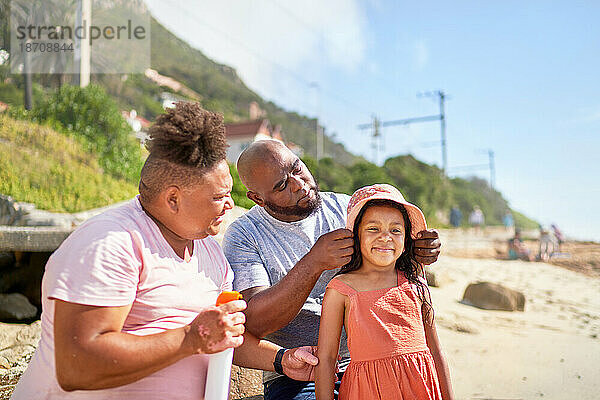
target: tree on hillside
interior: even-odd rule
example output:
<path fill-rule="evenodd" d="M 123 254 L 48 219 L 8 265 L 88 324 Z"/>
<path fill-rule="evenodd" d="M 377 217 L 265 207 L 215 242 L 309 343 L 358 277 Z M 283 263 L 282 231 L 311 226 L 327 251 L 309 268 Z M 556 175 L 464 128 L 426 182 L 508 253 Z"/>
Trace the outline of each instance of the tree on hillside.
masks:
<path fill-rule="evenodd" d="M 385 170 L 372 163 L 365 161 L 357 162 L 349 168 L 350 173 L 352 177 L 352 191 L 364 186 L 371 185 L 378 183 L 386 183 L 394 185 L 394 181 L 385 171 Z"/>
<path fill-rule="evenodd" d="M 450 209 L 450 202 L 448 186 L 447 182 L 442 177 L 441 170 L 434 166 L 429 165 L 417 160 L 411 155 L 405 155 L 392 158 L 386 160 L 383 167 L 385 171 L 394 181 L 407 200 L 413 202 L 419 206 L 427 216 L 433 216 L 439 210 Z"/>
<path fill-rule="evenodd" d="M 137 182 L 143 161 L 139 142 L 131 134 L 131 129 L 121 115 L 116 103 L 111 99 L 101 87 L 93 84 L 85 88 L 68 85 L 63 86 L 43 100 L 31 114 L 26 114 L 29 118 L 33 117 L 36 121 L 58 124 L 61 129 L 67 133 L 82 140 L 89 150 L 98 156 L 101 167 L 108 173 L 119 178 L 125 178 L 132 182 Z"/>
<path fill-rule="evenodd" d="M 309 169 L 319 184 L 320 190 L 325 191 L 330 191 L 340 193 L 352 194 L 353 190 L 353 178 L 348 168 L 338 163 L 331 158 L 323 158 L 317 164 L 316 160 L 309 156 L 304 156 L 302 159 Z"/>

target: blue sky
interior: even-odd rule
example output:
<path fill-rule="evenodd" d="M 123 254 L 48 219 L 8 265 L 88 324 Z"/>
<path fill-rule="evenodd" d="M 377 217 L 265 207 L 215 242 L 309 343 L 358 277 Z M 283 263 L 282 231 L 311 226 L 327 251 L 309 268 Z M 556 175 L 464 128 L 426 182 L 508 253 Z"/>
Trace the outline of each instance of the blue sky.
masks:
<path fill-rule="evenodd" d="M 377 160 L 367 131 L 359 131 L 356 125 L 369 122 L 373 113 L 384 121 L 436 114 L 439 106 L 432 98 L 416 97 L 419 92 L 442 90 L 449 96 L 446 106 L 449 172 L 453 176 L 467 175 L 456 167 L 488 163 L 487 148 L 495 152 L 496 184 L 512 207 L 544 223 L 557 223 L 571 237 L 600 241 L 600 195 L 598 151 L 600 147 L 600 44 L 600 3 L 565 1 L 426 2 L 371 0 L 290 1 L 286 0 L 224 1 L 152 0 L 147 2 L 154 16 L 169 29 L 214 60 L 233 66 L 251 89 L 287 109 L 320 118 L 327 131 L 351 151 L 378 163 L 393 155 L 410 153 L 424 161 L 441 165 L 441 148 L 430 143 L 439 141 L 440 131 L 437 121 L 384 129 Z M 490 173 L 483 169 L 469 172 L 487 179 Z"/>

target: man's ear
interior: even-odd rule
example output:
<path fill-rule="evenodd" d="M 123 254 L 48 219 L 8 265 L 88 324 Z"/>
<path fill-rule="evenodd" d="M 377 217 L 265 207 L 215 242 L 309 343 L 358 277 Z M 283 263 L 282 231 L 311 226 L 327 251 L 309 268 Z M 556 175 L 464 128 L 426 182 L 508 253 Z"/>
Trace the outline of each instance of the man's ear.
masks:
<path fill-rule="evenodd" d="M 247 191 L 246 196 L 260 207 L 264 207 L 264 200 L 256 193 L 252 191 Z"/>
<path fill-rule="evenodd" d="M 163 200 L 168 210 L 172 213 L 176 213 L 179 211 L 181 198 L 180 199 L 181 193 L 177 186 L 170 186 L 165 189 L 163 196 Z"/>

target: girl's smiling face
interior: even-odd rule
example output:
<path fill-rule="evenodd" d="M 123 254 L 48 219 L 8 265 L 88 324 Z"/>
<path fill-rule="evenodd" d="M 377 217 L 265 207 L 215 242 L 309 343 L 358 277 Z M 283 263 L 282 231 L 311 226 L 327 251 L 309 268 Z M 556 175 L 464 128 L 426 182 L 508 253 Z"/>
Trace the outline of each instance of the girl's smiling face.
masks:
<path fill-rule="evenodd" d="M 404 217 L 399 209 L 389 206 L 378 205 L 369 207 L 365 212 L 358 228 L 358 235 L 360 242 L 360 248 L 362 255 L 363 266 L 386 267 L 394 264 L 404 250 L 405 230 Z"/>

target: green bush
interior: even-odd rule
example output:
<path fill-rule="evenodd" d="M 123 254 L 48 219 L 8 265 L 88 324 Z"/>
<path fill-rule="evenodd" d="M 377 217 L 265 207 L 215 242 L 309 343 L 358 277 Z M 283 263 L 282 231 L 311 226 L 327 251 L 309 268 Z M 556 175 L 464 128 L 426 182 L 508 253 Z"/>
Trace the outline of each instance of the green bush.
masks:
<path fill-rule="evenodd" d="M 143 161 L 141 148 L 137 139 L 131 135 L 131 130 L 127 123 L 121 115 L 115 103 L 100 86 L 90 85 L 85 88 L 68 85 L 64 85 L 46 97 L 29 112 L 16 110 L 12 112 L 13 116 L 47 124 L 64 132 L 73 137 L 77 138 L 86 150 L 96 155 L 100 165 L 105 172 L 117 178 L 122 178 L 134 183 L 139 179 L 139 174 Z"/>
<path fill-rule="evenodd" d="M 230 173 L 233 179 L 233 186 L 231 195 L 236 205 L 247 209 L 251 208 L 255 203 L 251 200 L 247 198 L 246 194 L 247 190 L 241 181 L 236 166 L 232 164 L 229 164 Z"/>
<path fill-rule="evenodd" d="M 351 194 L 353 190 L 353 178 L 348 168 L 338 163 L 331 158 L 327 158 L 321 159 L 318 164 L 316 160 L 309 156 L 304 155 L 302 159 L 312 173 L 319 185 L 320 190 L 341 193 Z"/>

